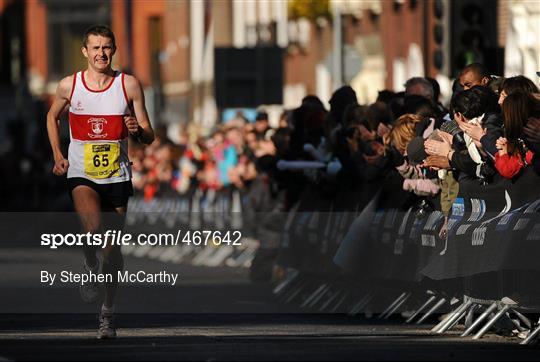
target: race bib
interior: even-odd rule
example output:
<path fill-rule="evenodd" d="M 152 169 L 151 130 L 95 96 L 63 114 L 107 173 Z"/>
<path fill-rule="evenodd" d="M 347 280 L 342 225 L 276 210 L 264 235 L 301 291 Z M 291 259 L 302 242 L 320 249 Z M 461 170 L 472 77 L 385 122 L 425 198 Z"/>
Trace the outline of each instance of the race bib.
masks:
<path fill-rule="evenodd" d="M 96 179 L 103 179 L 120 176 L 120 163 L 119 165 L 120 151 L 119 144 L 115 143 L 101 143 L 97 144 L 84 144 L 84 161 L 85 173 L 90 177 Z"/>

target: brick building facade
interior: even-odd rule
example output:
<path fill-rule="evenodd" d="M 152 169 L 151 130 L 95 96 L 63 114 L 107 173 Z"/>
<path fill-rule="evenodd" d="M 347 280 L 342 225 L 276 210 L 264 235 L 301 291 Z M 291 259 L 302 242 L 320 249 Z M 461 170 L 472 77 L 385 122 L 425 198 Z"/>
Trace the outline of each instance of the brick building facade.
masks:
<path fill-rule="evenodd" d="M 144 86 L 150 111 L 157 122 L 168 123 L 195 121 L 211 125 L 219 116 L 214 97 L 214 49 L 218 47 L 243 48 L 276 46 L 283 49 L 283 107 L 296 107 L 306 94 L 315 94 L 327 102 L 336 84 L 349 82 L 356 90 L 361 102 L 372 102 L 381 89 L 401 90 L 404 82 L 409 77 L 426 75 L 439 79 L 443 90 L 447 89 L 453 74 L 450 41 L 457 42 L 458 36 L 452 32 L 451 7 L 470 0 L 329 0 L 330 9 L 341 12 L 342 35 L 341 44 L 337 44 L 333 15 L 306 20 L 293 18 L 288 7 L 291 1 L 257 0 L 180 0 L 176 1 L 82 0 L 71 2 L 59 0 L 0 0 L 0 15 L 2 22 L 0 41 L 0 62 L 3 70 L 1 84 L 14 84 L 21 78 L 26 78 L 33 95 L 52 95 L 60 78 L 83 67 L 85 62 L 80 52 L 81 35 L 85 28 L 94 23 L 103 23 L 111 26 L 117 37 L 118 50 L 113 63 L 116 68 L 136 74 Z M 527 1 L 521 0 L 503 1 L 491 0 L 497 10 L 496 15 L 498 27 L 494 35 L 499 47 L 504 46 L 506 30 L 510 25 L 508 8 Z M 341 79 L 336 83 L 335 51 L 339 49 L 342 56 Z"/>

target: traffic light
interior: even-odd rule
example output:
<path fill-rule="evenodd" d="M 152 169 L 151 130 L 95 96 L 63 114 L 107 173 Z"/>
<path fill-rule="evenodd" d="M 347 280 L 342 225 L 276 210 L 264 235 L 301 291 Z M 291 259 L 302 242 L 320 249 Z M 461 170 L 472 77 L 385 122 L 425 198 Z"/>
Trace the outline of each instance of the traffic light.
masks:
<path fill-rule="evenodd" d="M 445 11 L 444 4 L 442 0 L 435 0 L 433 3 L 433 13 L 435 21 L 433 28 L 433 37 L 435 45 L 432 62 L 436 69 L 440 73 L 445 65 L 444 52 L 443 53 L 445 39 L 444 22 Z"/>
<path fill-rule="evenodd" d="M 482 63 L 494 74 L 502 74 L 502 49 L 499 48 L 497 42 L 497 0 L 455 0 L 450 2 L 451 10 L 451 28 L 452 40 L 451 38 L 452 60 L 451 69 L 452 76 L 456 77 L 465 66 L 474 62 Z"/>

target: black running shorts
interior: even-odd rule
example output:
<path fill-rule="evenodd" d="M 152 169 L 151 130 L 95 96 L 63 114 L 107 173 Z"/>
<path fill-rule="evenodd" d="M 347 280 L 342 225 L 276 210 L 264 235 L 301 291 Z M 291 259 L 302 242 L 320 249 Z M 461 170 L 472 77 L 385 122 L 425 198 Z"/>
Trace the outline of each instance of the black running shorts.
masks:
<path fill-rule="evenodd" d="M 70 196 L 72 198 L 72 192 L 77 186 L 84 185 L 89 187 L 96 191 L 100 195 L 102 209 L 106 209 L 127 206 L 128 200 L 130 196 L 133 196 L 133 187 L 131 181 L 107 184 L 98 184 L 84 178 L 80 178 L 69 178 L 67 179 Z"/>

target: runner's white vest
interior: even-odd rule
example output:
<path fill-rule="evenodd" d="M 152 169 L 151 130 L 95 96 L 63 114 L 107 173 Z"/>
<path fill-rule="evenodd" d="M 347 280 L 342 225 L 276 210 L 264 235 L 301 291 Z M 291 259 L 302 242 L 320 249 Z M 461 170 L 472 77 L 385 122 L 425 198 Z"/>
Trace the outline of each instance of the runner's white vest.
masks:
<path fill-rule="evenodd" d="M 69 112 L 70 142 L 68 153 L 69 168 L 67 178 L 82 177 L 99 184 L 107 184 L 127 181 L 131 180 L 131 168 L 128 156 L 128 131 L 123 119 L 124 115 L 129 115 L 129 107 L 124 84 L 124 74 L 117 71 L 108 86 L 101 91 L 91 90 L 86 84 L 83 72 L 77 72 L 74 76 Z"/>

